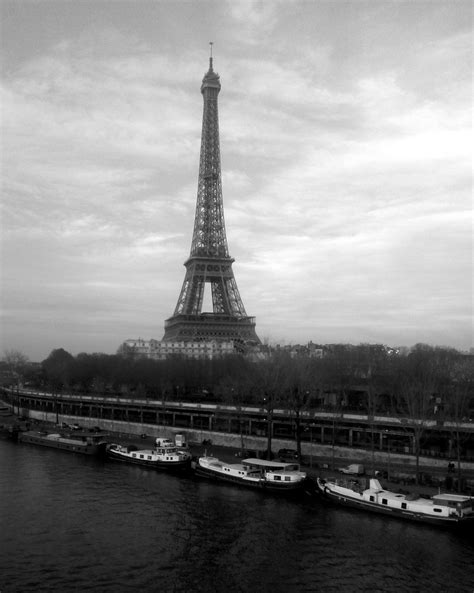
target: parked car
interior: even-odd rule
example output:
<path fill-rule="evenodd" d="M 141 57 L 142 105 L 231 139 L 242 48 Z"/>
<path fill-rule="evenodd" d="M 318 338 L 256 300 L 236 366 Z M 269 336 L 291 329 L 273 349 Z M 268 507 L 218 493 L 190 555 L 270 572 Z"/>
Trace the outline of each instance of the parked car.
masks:
<path fill-rule="evenodd" d="M 236 455 L 234 456 L 245 459 L 250 458 L 257 458 L 258 456 L 258 451 L 248 449 L 246 450 L 240 450 L 234 454 Z"/>
<path fill-rule="evenodd" d="M 277 455 L 279 460 L 281 461 L 288 462 L 298 462 L 300 461 L 300 457 L 297 451 L 293 449 L 285 449 L 285 448 L 279 450 Z"/>
<path fill-rule="evenodd" d="M 365 471 L 364 465 L 360 464 L 351 464 L 346 467 L 341 468 L 338 470 L 342 473 L 350 475 L 364 475 Z"/>

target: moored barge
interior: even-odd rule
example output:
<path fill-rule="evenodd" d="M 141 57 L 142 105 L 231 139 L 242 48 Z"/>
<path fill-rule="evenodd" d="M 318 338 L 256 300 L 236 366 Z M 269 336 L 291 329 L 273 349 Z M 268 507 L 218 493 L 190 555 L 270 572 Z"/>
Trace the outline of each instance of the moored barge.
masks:
<path fill-rule="evenodd" d="M 18 433 L 18 442 L 53 448 L 71 452 L 94 456 L 105 453 L 106 443 L 102 435 L 98 434 L 82 433 L 78 433 L 73 435 L 57 433 L 48 433 L 44 431 L 26 431 Z"/>
<path fill-rule="evenodd" d="M 169 439 L 160 437 L 155 440 L 155 449 L 139 449 L 134 445 L 125 445 L 112 443 L 107 446 L 107 457 L 114 460 L 148 467 L 163 470 L 185 470 L 190 468 L 191 462 L 191 455 L 188 451 L 180 449 Z"/>
<path fill-rule="evenodd" d="M 230 482 L 238 485 L 276 492 L 289 493 L 303 490 L 307 480 L 306 473 L 301 472 L 298 464 L 263 460 L 252 458 L 245 459 L 240 463 L 227 463 L 211 456 L 204 456 L 198 458 L 193 464 L 196 475 L 219 481 Z"/>
<path fill-rule="evenodd" d="M 339 504 L 373 512 L 381 513 L 392 517 L 444 526 L 454 526 L 468 524 L 474 527 L 474 498 L 470 496 L 450 493 L 440 493 L 428 498 L 413 494 L 404 494 L 385 490 L 377 479 L 370 479 L 368 489 L 358 479 L 342 479 L 330 478 L 326 479 L 319 477 L 316 481 L 319 492 L 329 499 Z"/>

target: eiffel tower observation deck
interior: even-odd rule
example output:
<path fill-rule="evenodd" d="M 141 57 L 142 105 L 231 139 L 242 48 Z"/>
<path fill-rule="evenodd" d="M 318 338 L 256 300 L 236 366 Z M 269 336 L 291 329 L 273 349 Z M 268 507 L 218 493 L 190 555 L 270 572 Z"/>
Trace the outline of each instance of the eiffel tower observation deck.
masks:
<path fill-rule="evenodd" d="M 203 96 L 203 117 L 198 187 L 194 226 L 190 255 L 185 263 L 186 271 L 184 280 L 173 316 L 166 320 L 163 341 L 195 341 L 204 340 L 233 341 L 238 345 L 261 344 L 255 330 L 255 318 L 247 315 L 233 274 L 232 265 L 235 260 L 229 254 L 225 229 L 221 175 L 218 111 L 218 97 L 221 87 L 219 75 L 213 70 L 212 45 L 209 68 L 202 81 L 201 92 Z M 212 312 L 202 312 L 206 284 L 210 287 L 212 298 Z"/>

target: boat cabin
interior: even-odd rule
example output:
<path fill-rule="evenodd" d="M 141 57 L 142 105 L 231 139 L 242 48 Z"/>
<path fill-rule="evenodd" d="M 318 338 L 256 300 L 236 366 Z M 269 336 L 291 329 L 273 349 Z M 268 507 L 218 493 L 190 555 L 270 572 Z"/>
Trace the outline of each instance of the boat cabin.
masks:
<path fill-rule="evenodd" d="M 242 461 L 242 465 L 250 467 L 248 468 L 261 469 L 267 471 L 276 471 L 280 472 L 284 471 L 288 472 L 293 471 L 299 471 L 300 467 L 298 463 L 288 463 L 276 461 L 265 460 L 254 458 L 249 458 Z"/>
<path fill-rule="evenodd" d="M 164 438 L 158 437 L 155 441 L 155 454 L 160 455 L 177 454 L 178 452 L 176 445 L 168 438 Z"/>
<path fill-rule="evenodd" d="M 469 514 L 474 513 L 474 498 L 463 495 L 452 494 L 448 493 L 442 493 L 444 494 L 433 495 L 433 503 L 440 507 L 447 507 L 458 512 L 458 514 L 462 512 L 462 514 Z"/>
<path fill-rule="evenodd" d="M 160 437 L 156 438 L 155 443 L 156 447 L 172 447 L 174 448 L 176 446 L 170 439 L 166 438 L 165 438 Z"/>
<path fill-rule="evenodd" d="M 264 478 L 268 481 L 277 482 L 299 482 L 305 478 L 306 474 L 300 471 L 300 466 L 296 463 L 288 463 L 250 458 L 242 461 L 243 467 L 249 472 L 254 472 L 259 471 Z"/>

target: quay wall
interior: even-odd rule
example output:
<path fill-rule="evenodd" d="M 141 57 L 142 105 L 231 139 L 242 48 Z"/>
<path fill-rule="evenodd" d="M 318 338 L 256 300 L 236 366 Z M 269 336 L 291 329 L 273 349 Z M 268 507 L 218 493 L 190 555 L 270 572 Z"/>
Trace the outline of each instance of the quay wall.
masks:
<path fill-rule="evenodd" d="M 93 417 L 80 417 L 33 410 L 25 410 L 29 418 L 51 423 L 62 422 L 70 424 L 80 422 L 81 426 L 88 428 L 99 426 L 104 430 L 129 438 L 138 438 L 143 434 L 155 438 L 159 436 L 164 436 L 174 440 L 175 434 L 184 434 L 189 445 L 201 445 L 204 440 L 211 440 L 213 445 L 225 447 L 239 451 L 242 445 L 242 438 L 240 434 L 219 432 L 164 425 L 141 423 L 104 419 Z M 396 466 L 405 466 L 408 470 L 413 470 L 416 464 L 416 457 L 411 454 L 388 453 L 384 451 L 371 451 L 366 449 L 326 445 L 315 443 L 301 442 L 301 454 L 316 464 L 319 459 L 334 460 L 335 466 L 342 466 L 349 461 L 361 463 L 368 467 L 374 462 L 382 467 L 392 464 Z M 246 450 L 263 451 L 267 446 L 267 438 L 251 435 L 243 435 L 243 445 Z M 431 457 L 419 456 L 420 468 L 435 468 L 441 470 L 446 470 L 446 460 Z M 275 452 L 282 448 L 295 449 L 296 441 L 272 437 L 272 450 Z M 474 462 L 463 461 L 462 466 L 465 471 L 474 472 Z"/>

